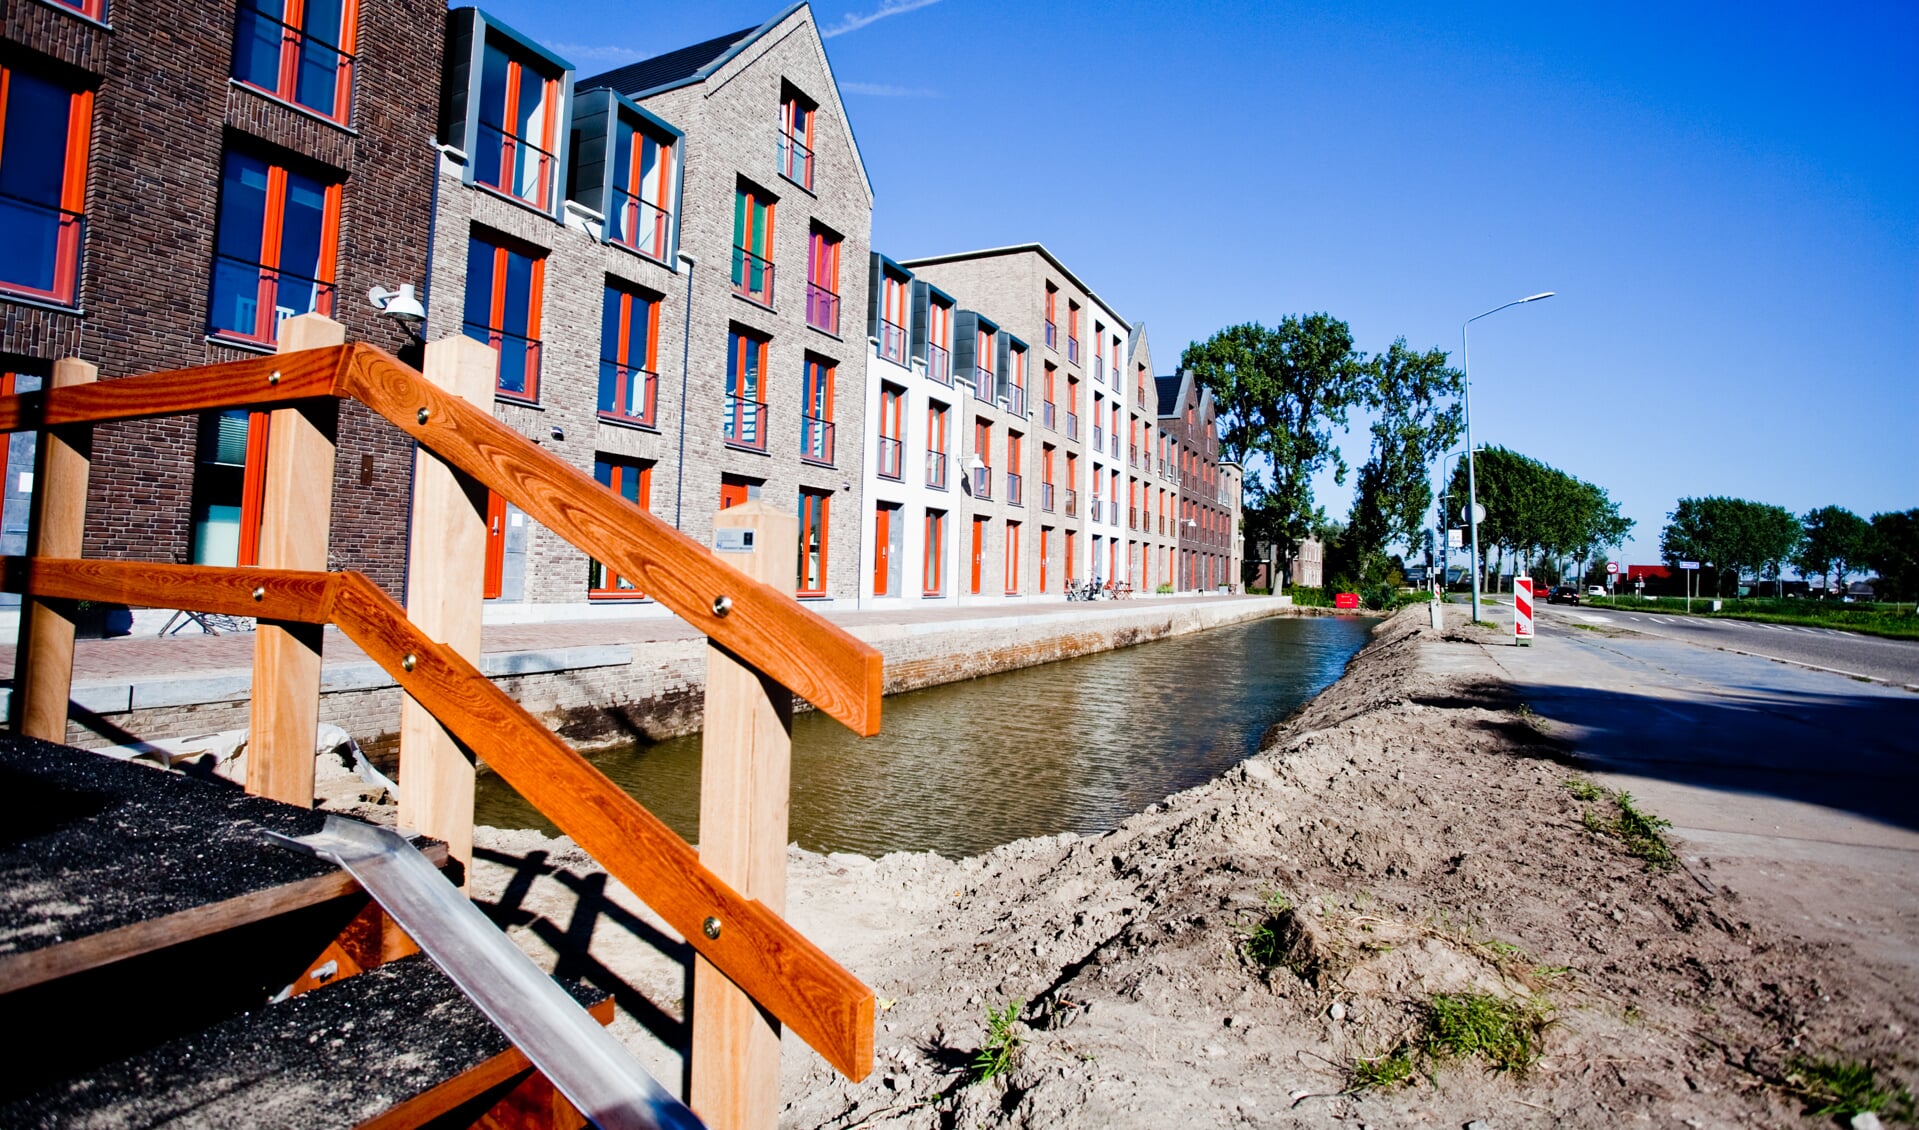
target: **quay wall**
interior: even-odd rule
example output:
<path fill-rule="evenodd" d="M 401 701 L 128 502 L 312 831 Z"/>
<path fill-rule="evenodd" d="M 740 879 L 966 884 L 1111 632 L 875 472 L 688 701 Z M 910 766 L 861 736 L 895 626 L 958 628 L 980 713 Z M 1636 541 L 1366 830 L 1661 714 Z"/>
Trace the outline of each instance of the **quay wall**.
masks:
<path fill-rule="evenodd" d="M 1291 602 L 1279 597 L 1238 597 L 1200 603 L 1122 602 L 1095 610 L 1067 609 L 987 613 L 975 619 L 861 625 L 848 630 L 883 651 L 886 694 L 988 675 L 1286 613 Z M 488 653 L 481 668 L 510 696 L 577 747 L 590 750 L 637 740 L 658 740 L 697 731 L 701 727 L 706 643 L 699 639 Z M 76 682 L 73 689 L 68 743 L 87 748 L 244 729 L 249 723 L 250 671 L 232 670 L 129 681 Z M 402 694 L 376 664 L 329 664 L 323 677 L 320 721 L 339 726 L 360 741 L 378 761 L 390 762 Z"/>

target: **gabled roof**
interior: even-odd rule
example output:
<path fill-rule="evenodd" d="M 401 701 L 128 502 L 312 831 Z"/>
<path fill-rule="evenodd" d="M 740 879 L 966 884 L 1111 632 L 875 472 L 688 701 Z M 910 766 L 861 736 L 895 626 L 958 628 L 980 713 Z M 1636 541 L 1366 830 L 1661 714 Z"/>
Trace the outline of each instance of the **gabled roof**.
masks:
<path fill-rule="evenodd" d="M 1184 400 L 1191 377 L 1190 371 L 1181 369 L 1172 375 L 1154 377 L 1158 402 L 1158 414 L 1160 418 L 1176 417 L 1180 415 L 1180 407 Z"/>
<path fill-rule="evenodd" d="M 605 86 L 634 99 L 706 79 L 746 46 L 804 5 L 796 3 L 765 23 L 611 70 L 579 81 L 576 85 L 580 89 Z"/>
<path fill-rule="evenodd" d="M 1072 284 L 1093 300 L 1099 302 L 1120 328 L 1130 335 L 1133 327 L 1101 297 L 1081 280 L 1041 243 L 1036 242 L 923 257 L 903 261 L 903 265 L 913 268 L 943 263 L 1024 253 L 1036 253 L 1056 269 Z"/>

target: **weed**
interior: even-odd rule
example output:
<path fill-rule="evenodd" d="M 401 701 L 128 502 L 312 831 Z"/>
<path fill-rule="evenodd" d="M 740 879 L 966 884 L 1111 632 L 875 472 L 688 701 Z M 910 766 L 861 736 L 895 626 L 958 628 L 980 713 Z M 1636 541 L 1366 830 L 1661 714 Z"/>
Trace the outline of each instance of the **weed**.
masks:
<path fill-rule="evenodd" d="M 1019 1013 L 1025 1003 L 1023 999 L 1015 999 L 1000 1009 L 987 1008 L 987 1035 L 983 1045 L 974 1056 L 971 1065 L 974 1082 L 985 1082 L 1005 1073 L 1016 1061 L 1026 1039 L 1017 1028 Z"/>
<path fill-rule="evenodd" d="M 1387 1054 L 1373 1059 L 1355 1059 L 1348 1069 L 1348 1087 L 1349 1091 L 1374 1090 L 1388 1090 L 1412 1081 L 1416 1070 L 1410 1053 L 1402 1046 Z"/>
<path fill-rule="evenodd" d="M 1575 629 L 1589 631 L 1598 631 L 1598 627 L 1592 624 L 1580 623 L 1576 623 L 1572 625 Z"/>
<path fill-rule="evenodd" d="M 1260 894 L 1264 912 L 1259 921 L 1250 928 L 1243 931 L 1247 956 L 1262 968 L 1271 969 L 1284 963 L 1286 950 L 1281 916 L 1294 908 L 1294 902 L 1287 896 L 1275 890 L 1269 890 Z"/>
<path fill-rule="evenodd" d="M 1535 1000 L 1509 1001 L 1487 994 L 1436 994 L 1428 1003 L 1420 1039 L 1420 1049 L 1430 1058 L 1441 1060 L 1483 1056 L 1495 1070 L 1523 1074 L 1539 1059 L 1541 1038 L 1550 1021 L 1550 1009 Z"/>
<path fill-rule="evenodd" d="M 1564 786 L 1576 800 L 1584 802 L 1591 802 L 1602 798 L 1605 794 L 1604 790 L 1592 782 L 1581 777 L 1571 777 L 1564 782 Z"/>
<path fill-rule="evenodd" d="M 1535 979 L 1544 982 L 1551 982 L 1570 975 L 1572 971 L 1571 966 L 1561 965 L 1539 965 L 1532 968 L 1532 974 Z"/>
<path fill-rule="evenodd" d="M 1911 1122 L 1915 1116 L 1914 1096 L 1904 1087 L 1879 1082 L 1874 1067 L 1867 1063 L 1835 1058 L 1796 1058 L 1789 1066 L 1788 1081 L 1798 1087 L 1807 1101 L 1804 1114 L 1815 1117 L 1846 1116 L 1866 1112 L 1883 1113 L 1894 1119 Z"/>
<path fill-rule="evenodd" d="M 1609 818 L 1591 807 L 1582 812 L 1581 822 L 1590 831 L 1620 840 L 1628 853 L 1643 859 L 1652 867 L 1669 867 L 1675 858 L 1664 831 L 1672 826 L 1669 821 L 1639 809 L 1631 795 L 1625 792 L 1612 793 L 1584 779 L 1571 778 L 1564 785 L 1579 801 L 1597 801 L 1610 797 L 1617 812 Z"/>

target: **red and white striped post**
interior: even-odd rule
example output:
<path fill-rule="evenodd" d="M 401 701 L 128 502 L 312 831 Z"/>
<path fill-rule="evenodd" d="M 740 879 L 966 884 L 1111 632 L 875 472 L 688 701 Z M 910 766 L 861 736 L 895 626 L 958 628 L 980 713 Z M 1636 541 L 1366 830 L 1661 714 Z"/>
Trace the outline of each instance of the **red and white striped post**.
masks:
<path fill-rule="evenodd" d="M 1514 636 L 1516 645 L 1529 645 L 1534 635 L 1533 616 L 1533 579 L 1526 577 L 1516 577 L 1515 581 L 1514 600 Z"/>

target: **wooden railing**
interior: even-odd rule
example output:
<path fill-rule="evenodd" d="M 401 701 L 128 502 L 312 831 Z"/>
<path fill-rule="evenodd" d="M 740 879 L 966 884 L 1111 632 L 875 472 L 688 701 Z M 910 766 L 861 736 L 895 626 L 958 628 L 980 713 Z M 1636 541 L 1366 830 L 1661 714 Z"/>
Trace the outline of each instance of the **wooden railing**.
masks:
<path fill-rule="evenodd" d="M 25 594 L 14 693 L 16 732 L 60 742 L 66 735 L 75 600 L 171 607 L 259 618 L 248 790 L 311 805 L 313 742 L 319 702 L 320 625 L 334 624 L 392 676 L 409 698 L 402 723 L 401 821 L 447 841 L 454 859 L 471 861 L 472 755 L 483 760 L 674 928 L 696 950 L 689 1102 L 713 1125 L 772 1127 L 778 1105 L 778 1018 L 853 1080 L 872 1069 L 874 994 L 782 919 L 792 693 L 865 736 L 879 729 L 882 677 L 880 654 L 792 600 L 796 520 L 755 503 L 720 513 L 715 525 L 758 528 L 759 552 L 732 556 L 739 569 L 491 417 L 492 351 L 460 337 L 429 345 L 425 376 L 372 346 L 343 344 L 339 325 L 312 315 L 283 324 L 280 355 L 97 382 L 85 362 L 60 361 L 48 390 L 0 399 L 0 431 L 41 430 L 29 556 L 3 559 L 5 589 Z M 482 675 L 477 666 L 486 494 L 490 489 L 696 626 L 709 637 L 700 851 L 695 850 Z M 259 568 L 236 569 L 80 559 L 91 424 L 235 408 L 272 409 Z M 419 442 L 407 609 L 358 572 L 325 572 L 337 400 L 355 398 Z"/>

